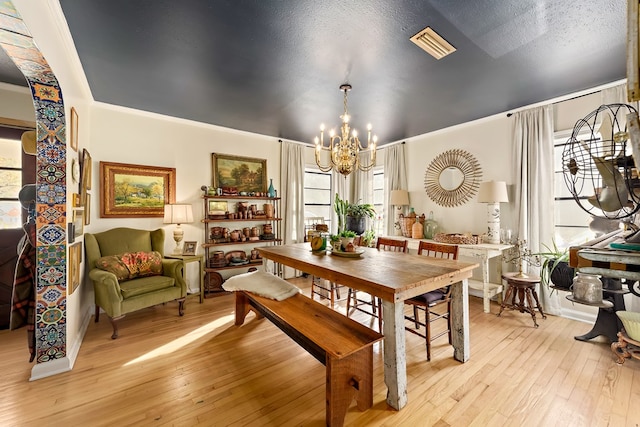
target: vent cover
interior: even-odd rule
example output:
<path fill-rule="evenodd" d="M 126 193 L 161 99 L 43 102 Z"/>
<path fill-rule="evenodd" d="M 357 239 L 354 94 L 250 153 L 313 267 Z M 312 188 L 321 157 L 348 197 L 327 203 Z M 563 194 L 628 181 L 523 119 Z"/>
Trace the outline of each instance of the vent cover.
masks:
<path fill-rule="evenodd" d="M 456 49 L 442 37 L 429 27 L 427 27 L 410 38 L 411 41 L 419 47 L 424 50 L 435 58 L 440 59 L 456 51 Z"/>

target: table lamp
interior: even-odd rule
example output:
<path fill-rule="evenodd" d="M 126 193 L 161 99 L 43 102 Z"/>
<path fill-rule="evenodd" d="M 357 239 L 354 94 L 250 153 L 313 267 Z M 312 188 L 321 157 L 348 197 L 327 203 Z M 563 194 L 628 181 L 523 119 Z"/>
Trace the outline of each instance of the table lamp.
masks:
<path fill-rule="evenodd" d="M 176 224 L 176 227 L 173 232 L 173 237 L 176 244 L 173 254 L 182 254 L 181 242 L 183 238 L 184 232 L 181 227 L 181 224 L 193 222 L 192 205 L 188 204 L 168 204 L 164 206 L 164 218 L 163 223 L 168 224 Z"/>
<path fill-rule="evenodd" d="M 499 236 L 500 232 L 500 202 L 508 202 L 507 187 L 505 181 L 488 181 L 480 183 L 478 195 L 478 202 L 483 203 L 487 203 L 487 235 L 488 239 L 487 243 L 495 244 L 499 244 L 500 240 Z"/>
<path fill-rule="evenodd" d="M 400 215 L 404 206 L 409 205 L 409 195 L 407 190 L 392 190 L 390 194 L 390 204 L 396 207 L 394 218 L 395 224 L 399 224 L 400 219 Z M 396 235 L 401 235 L 402 233 L 400 229 L 396 228 Z"/>

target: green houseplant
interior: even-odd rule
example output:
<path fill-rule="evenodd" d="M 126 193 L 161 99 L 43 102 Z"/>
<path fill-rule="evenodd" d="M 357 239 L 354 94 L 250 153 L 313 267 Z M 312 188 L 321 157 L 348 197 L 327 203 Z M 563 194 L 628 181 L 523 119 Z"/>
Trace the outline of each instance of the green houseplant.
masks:
<path fill-rule="evenodd" d="M 338 235 L 345 230 L 345 220 L 347 212 L 347 209 L 349 205 L 348 201 L 340 199 L 338 193 L 336 193 L 334 203 L 334 210 L 336 214 L 338 223 L 337 228 Z"/>
<path fill-rule="evenodd" d="M 367 204 L 348 204 L 346 211 L 346 228 L 353 231 L 357 234 L 360 235 L 364 233 L 366 229 L 366 218 L 373 219 L 375 218 L 375 210 L 371 204 L 365 203 Z"/>
<path fill-rule="evenodd" d="M 575 274 L 575 269 L 569 266 L 568 262 L 569 258 L 569 253 L 568 248 L 563 250 L 559 249 L 554 239 L 551 247 L 543 244 L 545 251 L 534 254 L 542 260 L 540 273 L 541 283 L 546 286 L 569 290 L 573 282 L 573 278 Z"/>

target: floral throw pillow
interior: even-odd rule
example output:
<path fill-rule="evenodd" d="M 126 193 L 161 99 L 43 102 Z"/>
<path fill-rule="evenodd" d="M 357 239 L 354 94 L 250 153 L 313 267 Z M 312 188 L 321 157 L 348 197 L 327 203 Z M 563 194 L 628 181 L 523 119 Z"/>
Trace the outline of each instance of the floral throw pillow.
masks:
<path fill-rule="evenodd" d="M 139 277 L 158 275 L 162 275 L 162 258 L 159 252 L 155 251 L 151 252 L 136 252 L 110 256 L 106 256 L 101 258 L 96 261 L 96 267 L 103 270 L 108 271 L 116 275 L 117 279 L 120 281 L 130 280 Z"/>

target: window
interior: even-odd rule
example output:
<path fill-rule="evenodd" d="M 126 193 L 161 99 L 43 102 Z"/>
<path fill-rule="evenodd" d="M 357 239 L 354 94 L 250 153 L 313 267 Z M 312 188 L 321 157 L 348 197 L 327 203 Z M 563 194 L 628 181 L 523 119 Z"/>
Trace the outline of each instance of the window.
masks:
<path fill-rule="evenodd" d="M 22 185 L 22 155 L 21 144 L 19 140 L 0 138 L 0 228 L 4 229 L 13 228 L 20 228 L 22 224 L 22 212 L 20 203 L 18 199 L 18 195 Z"/>
<path fill-rule="evenodd" d="M 374 230 L 377 236 L 386 235 L 386 225 L 384 219 L 385 206 L 384 201 L 384 172 L 382 168 L 373 170 L 373 181 L 372 185 L 373 195 L 373 203 L 376 213 L 376 217 L 374 223 Z"/>
<path fill-rule="evenodd" d="M 331 172 L 326 173 L 322 172 L 318 169 L 306 168 L 305 172 L 304 181 L 305 218 L 311 217 L 324 218 L 324 222 L 329 225 L 329 229 L 331 229 L 332 195 L 331 178 Z"/>
<path fill-rule="evenodd" d="M 563 249 L 573 245 L 581 244 L 588 240 L 595 238 L 595 233 L 589 229 L 589 225 L 593 217 L 579 206 L 576 202 L 564 181 L 562 160 L 562 156 L 565 144 L 571 135 L 571 131 L 555 132 L 554 149 L 554 185 L 555 207 L 555 216 L 554 220 L 555 228 L 555 241 L 558 247 Z M 585 200 L 588 195 L 581 195 Z"/>

